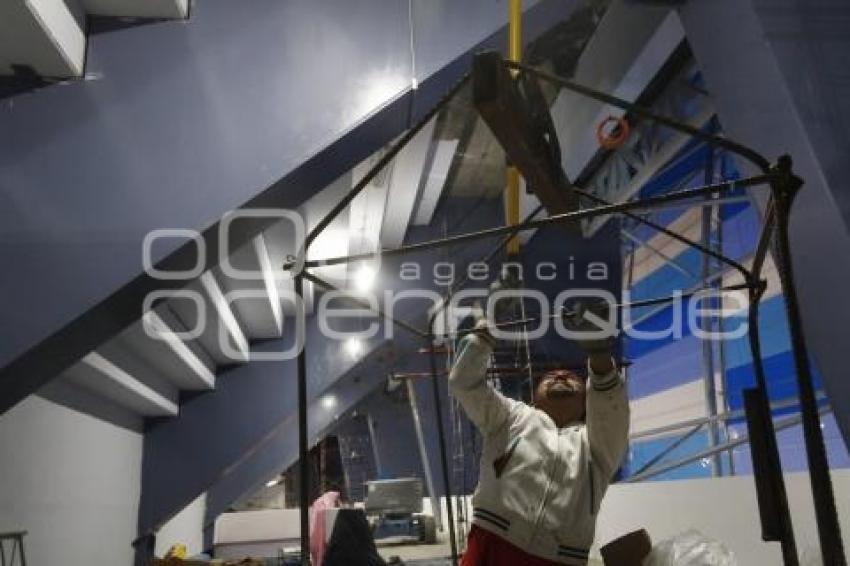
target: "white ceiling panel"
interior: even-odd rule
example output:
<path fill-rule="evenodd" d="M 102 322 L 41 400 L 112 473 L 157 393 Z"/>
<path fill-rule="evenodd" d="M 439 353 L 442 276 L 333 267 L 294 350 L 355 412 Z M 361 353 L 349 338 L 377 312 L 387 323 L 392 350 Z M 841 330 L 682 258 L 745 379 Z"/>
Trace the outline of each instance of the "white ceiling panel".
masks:
<path fill-rule="evenodd" d="M 30 0 L 24 1 L 0 1 L 0 74 L 11 74 L 13 64 L 30 67 L 41 76 L 55 78 L 66 78 L 79 76 L 83 73 L 86 44 L 85 33 L 63 0 Z"/>
<path fill-rule="evenodd" d="M 156 18 L 178 19 L 188 17 L 188 0 L 81 0 L 87 12 L 93 15 L 121 17 Z"/>
<path fill-rule="evenodd" d="M 448 174 L 458 146 L 459 140 L 441 140 L 437 144 L 429 172 L 418 205 L 414 221 L 414 225 L 426 225 L 430 223 L 444 188 Z"/>
<path fill-rule="evenodd" d="M 413 213 L 424 172 L 436 122 L 436 118 L 425 126 L 408 144 L 395 159 L 393 173 L 391 177 L 386 209 L 380 236 L 381 244 L 386 248 L 395 248 L 401 246 Z"/>

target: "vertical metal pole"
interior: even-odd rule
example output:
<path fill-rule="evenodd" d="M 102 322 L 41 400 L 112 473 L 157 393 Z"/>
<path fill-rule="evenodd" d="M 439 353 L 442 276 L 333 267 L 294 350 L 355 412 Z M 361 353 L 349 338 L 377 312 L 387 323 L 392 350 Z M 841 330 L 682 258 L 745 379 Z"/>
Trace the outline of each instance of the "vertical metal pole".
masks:
<path fill-rule="evenodd" d="M 301 345 L 297 358 L 297 385 L 299 441 L 299 497 L 300 525 L 301 565 L 309 566 L 311 562 L 310 553 L 309 508 L 309 490 L 310 476 L 308 442 L 306 359 L 306 343 Z M 299 274 L 294 279 L 294 287 L 296 299 L 303 298 L 303 276 Z M 297 301 L 298 307 L 297 315 L 301 320 L 299 326 L 304 329 L 306 315 L 305 306 L 303 300 Z"/>
<path fill-rule="evenodd" d="M 427 343 L 431 373 L 431 378 L 435 409 L 441 460 L 442 474 L 444 483 L 452 560 L 453 566 L 458 566 L 458 556 L 453 507 L 451 496 L 451 488 L 447 457 L 447 451 L 440 396 L 436 362 L 434 348 L 433 319 L 429 323 L 429 335 Z"/>
<path fill-rule="evenodd" d="M 412 379 L 407 378 L 406 383 L 408 395 L 420 456 L 426 483 L 430 496 L 436 525 L 439 530 L 443 530 L 441 508 L 439 496 L 436 491 L 425 441 L 424 432 L 418 408 L 418 403 L 415 388 Z"/>
<path fill-rule="evenodd" d="M 516 167 L 509 164 L 507 170 L 505 204 L 506 222 L 509 227 L 519 224 L 520 206 L 520 175 Z M 522 54 L 522 0 L 509 0 L 509 60 L 517 63 L 521 62 Z M 520 244 L 519 235 L 515 235 L 508 241 L 507 250 L 509 255 L 515 255 L 519 253 Z"/>
<path fill-rule="evenodd" d="M 374 461 L 378 478 L 383 478 L 383 469 L 380 458 L 380 454 L 377 439 L 376 429 L 373 418 L 370 413 L 367 417 L 367 423 L 370 440 L 372 447 Z"/>
<path fill-rule="evenodd" d="M 823 563 L 830 566 L 844 566 L 846 562 L 825 446 L 822 433 L 810 365 L 810 360 L 805 339 L 793 272 L 789 235 L 790 207 L 803 181 L 792 174 L 790 157 L 783 156 L 774 170 L 780 178 L 771 184 L 776 205 L 776 223 L 775 259 L 783 290 L 799 391 L 804 436 Z"/>
<path fill-rule="evenodd" d="M 728 398 L 728 385 L 725 340 L 720 339 L 717 346 L 718 352 L 718 368 L 720 373 L 723 404 L 724 413 L 728 414 L 730 410 Z M 716 252 L 723 254 L 723 222 L 722 205 L 717 205 Z M 722 312 L 723 304 L 721 297 L 719 306 L 721 311 L 716 320 L 716 327 L 718 334 L 722 336 L 725 331 L 725 320 Z M 728 475 L 735 475 L 734 452 L 730 449 L 727 453 Z M 724 435 L 724 442 L 729 442 L 729 423 L 728 419 L 723 419 L 722 424 Z M 723 279 L 721 275 L 717 280 L 717 287 L 723 287 Z M 716 268 L 721 269 L 722 265 L 718 263 Z"/>
<path fill-rule="evenodd" d="M 702 338 L 702 357 L 704 376 L 704 393 L 707 416 L 711 418 L 715 417 L 717 413 L 714 360 L 713 346 L 711 339 Z M 701 206 L 701 242 L 704 247 L 711 247 L 713 207 Z M 712 257 L 702 253 L 702 286 L 707 286 L 710 280 L 712 265 Z M 714 170 L 714 148 L 709 145 L 709 154 L 705 168 L 705 179 L 707 183 L 713 182 Z M 707 425 L 708 446 L 713 449 L 719 442 L 717 431 L 717 424 L 711 420 Z M 720 455 L 716 453 L 711 456 L 711 473 L 712 477 L 720 476 Z M 702 320 L 709 325 L 709 329 L 713 326 L 713 321 L 707 318 Z M 707 199 L 713 199 L 709 195 Z"/>
<path fill-rule="evenodd" d="M 775 520 L 779 533 L 766 532 L 767 525 L 762 520 L 762 537 L 766 540 L 776 540 L 772 537 L 769 538 L 765 535 L 778 534 L 785 566 L 795 566 L 799 564 L 793 526 L 789 510 L 781 462 L 778 451 L 776 431 L 772 418 L 766 418 L 764 422 L 766 460 L 765 464 L 776 472 L 777 482 L 772 486 L 775 494 L 775 507 L 780 510 Z M 771 409 L 768 398 L 768 392 L 761 351 L 759 320 L 759 304 L 764 290 L 751 289 L 749 298 L 750 302 L 748 313 L 748 335 L 757 387 L 767 415 L 771 415 Z"/>

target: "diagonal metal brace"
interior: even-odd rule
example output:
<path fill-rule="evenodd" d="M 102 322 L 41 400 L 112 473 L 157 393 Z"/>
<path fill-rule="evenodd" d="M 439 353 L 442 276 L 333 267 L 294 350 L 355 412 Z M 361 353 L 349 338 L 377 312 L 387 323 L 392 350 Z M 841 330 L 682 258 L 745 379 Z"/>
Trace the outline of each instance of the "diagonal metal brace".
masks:
<path fill-rule="evenodd" d="M 559 142 L 544 98 L 536 80 L 530 80 L 523 74 L 513 77 L 498 52 L 491 51 L 477 54 L 473 61 L 473 104 L 504 149 L 511 164 L 519 170 L 550 215 L 560 214 L 579 210 L 579 200 L 562 168 Z M 577 221 L 564 224 L 570 232 L 580 234 L 580 225 Z"/>

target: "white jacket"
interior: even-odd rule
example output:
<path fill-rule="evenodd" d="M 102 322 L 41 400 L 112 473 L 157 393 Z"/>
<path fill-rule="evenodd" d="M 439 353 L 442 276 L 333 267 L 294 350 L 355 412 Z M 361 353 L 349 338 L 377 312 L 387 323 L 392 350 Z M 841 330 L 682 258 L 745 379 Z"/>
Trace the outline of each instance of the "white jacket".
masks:
<path fill-rule="evenodd" d="M 559 563 L 574 565 L 584 565 L 594 537 L 596 515 L 602 498 L 627 449 L 629 418 L 628 400 L 622 378 L 616 370 L 606 375 L 591 375 L 588 383 L 586 424 L 578 423 L 558 429 L 551 418 L 540 410 L 503 396 L 487 383 L 485 377 L 492 349 L 488 343 L 477 335 L 470 335 L 461 339 L 457 358 L 449 378 L 450 391 L 482 434 L 483 444 L 478 485 L 473 498 L 474 524 L 495 534 L 531 554 Z"/>

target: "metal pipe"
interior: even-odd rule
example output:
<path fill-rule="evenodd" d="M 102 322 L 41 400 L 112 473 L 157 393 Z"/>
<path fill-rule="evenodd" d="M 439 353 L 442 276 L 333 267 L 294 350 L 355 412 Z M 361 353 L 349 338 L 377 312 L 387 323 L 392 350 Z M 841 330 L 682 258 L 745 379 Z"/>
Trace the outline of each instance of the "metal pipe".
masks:
<path fill-rule="evenodd" d="M 824 564 L 843 566 L 846 562 L 825 445 L 821 428 L 808 352 L 794 279 L 789 233 L 790 212 L 793 201 L 803 182 L 792 174 L 790 157 L 783 156 L 776 167 L 781 176 L 772 183 L 776 220 L 775 262 L 784 293 L 786 313 L 789 325 L 803 420 L 803 428 L 820 545 Z"/>
<path fill-rule="evenodd" d="M 299 501 L 300 525 L 301 563 L 306 566 L 310 565 L 309 498 L 309 488 L 310 478 L 308 437 L 307 432 L 308 428 L 307 415 L 306 344 L 302 344 L 297 357 L 298 436 L 299 440 Z M 303 297 L 303 277 L 299 273 L 294 280 L 294 288 L 296 297 Z M 301 318 L 300 328 L 304 328 L 306 316 L 305 306 L 301 300 L 296 307 L 298 311 L 297 316 Z"/>
<path fill-rule="evenodd" d="M 720 374 L 721 399 L 723 400 L 723 411 L 728 413 L 730 410 L 728 395 L 728 385 L 726 355 L 726 344 L 724 340 L 720 340 L 717 346 L 718 352 L 718 363 Z M 723 253 L 723 236 L 724 231 L 721 199 L 716 199 L 717 206 L 716 251 Z M 717 331 L 719 335 L 725 335 L 725 321 L 722 312 L 717 317 L 715 322 Z M 735 475 L 735 466 L 733 453 L 730 450 L 727 454 L 728 471 L 729 475 Z M 723 437 L 725 442 L 729 440 L 729 427 L 727 421 L 722 420 Z M 717 286 L 722 286 L 722 272 L 717 279 Z M 722 269 L 722 265 L 717 265 L 718 271 Z M 720 305 L 722 310 L 722 299 Z M 706 283 L 711 283 L 711 281 L 706 281 Z M 712 273 L 716 275 L 717 271 Z"/>
<path fill-rule="evenodd" d="M 665 433 L 709 422 L 719 422 L 746 417 L 744 409 L 740 409 L 726 413 L 720 413 L 712 417 L 701 417 L 687 420 L 643 431 L 630 435 L 629 441 L 650 436 L 654 436 Z M 795 397 L 776 402 L 770 404 L 770 410 L 773 411 L 785 409 L 798 406 L 799 402 L 798 398 Z M 821 401 L 826 400 L 825 395 L 819 393 L 818 400 Z"/>
<path fill-rule="evenodd" d="M 573 82 L 537 68 L 527 65 L 506 60 L 505 64 L 510 68 L 519 70 L 528 73 L 582 95 L 626 110 L 640 117 L 654 121 L 670 128 L 690 135 L 701 140 L 709 142 L 733 152 L 747 159 L 764 171 L 769 169 L 770 163 L 765 157 L 748 147 L 727 138 L 707 133 L 700 129 L 671 118 L 658 114 L 651 110 L 611 95 Z"/>
<path fill-rule="evenodd" d="M 403 321 L 388 316 L 384 311 L 379 308 L 375 308 L 367 301 L 358 297 L 354 294 L 338 288 L 332 284 L 305 270 L 302 274 L 304 278 L 327 290 L 339 292 L 345 294 L 345 299 L 357 305 L 373 311 L 383 319 L 388 320 L 400 327 L 420 337 L 427 338 L 428 334 Z"/>
<path fill-rule="evenodd" d="M 555 215 L 542 219 L 529 221 L 516 226 L 504 226 L 410 245 L 378 252 L 357 254 L 349 256 L 340 256 L 321 260 L 305 261 L 304 267 L 319 267 L 349 263 L 360 260 L 370 259 L 379 256 L 390 257 L 468 242 L 480 239 L 511 234 L 516 230 L 530 230 L 549 225 L 575 221 L 595 216 L 649 209 L 659 204 L 673 202 L 684 202 L 709 195 L 722 193 L 738 187 L 758 186 L 770 181 L 771 175 L 760 175 L 733 182 L 723 182 L 707 186 L 689 189 L 636 201 L 606 205 Z M 728 258 L 723 258 L 724 262 L 732 264 L 743 273 L 749 273 L 746 269 Z M 698 244 L 683 240 L 707 253 L 715 255 L 711 250 L 706 251 Z M 295 262 L 288 262 L 283 268 L 291 270 L 295 267 Z"/>
<path fill-rule="evenodd" d="M 634 476 L 638 476 L 656 464 L 690 438 L 694 436 L 707 423 L 700 423 L 691 428 L 691 430 L 678 438 L 647 462 L 632 475 Z"/>
<path fill-rule="evenodd" d="M 707 415 L 712 416 L 717 415 L 717 408 L 713 344 L 711 340 L 701 338 L 702 352 L 704 395 Z M 701 210 L 701 244 L 708 249 L 713 249 L 711 241 L 713 208 L 702 206 Z M 714 147 L 710 146 L 704 174 L 706 183 L 712 183 L 714 174 Z M 704 285 L 708 286 L 712 270 L 711 257 L 702 253 L 702 271 L 701 278 Z M 713 447 L 719 444 L 718 432 L 714 422 L 707 424 L 708 447 Z M 715 454 L 711 459 L 711 472 L 713 477 L 721 476 L 720 454 Z M 709 328 L 713 327 L 713 321 L 707 317 L 702 320 L 708 324 Z M 707 203 L 713 200 L 710 196 L 705 198 Z"/>
<path fill-rule="evenodd" d="M 482 258 L 479 262 L 488 264 L 497 254 L 505 248 L 507 244 L 514 235 L 521 230 L 523 225 L 530 221 L 544 209 L 542 204 L 536 207 L 530 214 L 526 216 L 523 222 L 513 227 L 513 229 L 494 246 L 491 251 Z M 468 272 L 464 272 L 463 277 L 449 287 L 447 296 L 451 296 L 463 287 L 469 280 Z M 429 327 L 433 327 L 433 322 L 436 318 L 448 305 L 448 301 L 442 301 L 434 310 L 429 321 Z"/>
<path fill-rule="evenodd" d="M 408 398 L 412 416 L 422 465 L 426 483 L 430 495 L 436 525 L 439 530 L 443 530 L 440 500 L 436 490 L 426 444 L 424 431 L 418 407 L 417 395 L 412 380 L 407 380 L 406 383 Z"/>
<path fill-rule="evenodd" d="M 377 478 L 383 478 L 383 468 L 380 457 L 380 453 L 377 439 L 377 435 L 375 423 L 371 413 L 367 415 L 367 425 L 375 463 Z"/>
<path fill-rule="evenodd" d="M 766 464 L 773 468 L 782 480 L 775 483 L 774 487 L 777 499 L 775 505 L 779 512 L 777 519 L 781 533 L 780 541 L 784 565 L 789 566 L 796 566 L 799 562 L 794 531 L 787 498 L 787 492 L 782 471 L 782 465 L 778 450 L 776 429 L 772 419 L 765 419 L 763 424 L 767 434 L 765 450 Z M 768 389 L 761 350 L 759 319 L 760 302 L 766 289 L 766 283 L 760 287 L 751 289 L 748 313 L 748 339 L 757 386 L 764 403 L 769 405 Z M 774 222 L 772 212 L 765 220 L 753 260 L 752 278 L 760 273 L 767 250 L 766 242 L 769 242 Z M 771 414 L 769 406 L 764 413 Z"/>
<path fill-rule="evenodd" d="M 519 63 L 522 58 L 522 0 L 510 0 L 509 5 L 509 60 Z"/>
<path fill-rule="evenodd" d="M 698 279 L 698 277 L 687 269 L 679 264 L 675 259 L 670 257 L 651 244 L 641 239 L 624 228 L 620 230 L 623 237 L 635 244 L 642 247 L 646 247 L 650 252 L 659 257 L 666 263 L 679 272 L 694 279 Z"/>
<path fill-rule="evenodd" d="M 429 359 L 432 378 L 432 387 L 435 410 L 439 444 L 440 448 L 442 475 L 444 484 L 451 553 L 453 566 L 458 566 L 458 558 L 457 543 L 454 519 L 453 504 L 451 498 L 451 488 L 447 457 L 447 451 L 442 411 L 442 405 L 440 396 L 435 355 L 433 347 L 434 340 L 433 331 L 427 341 L 429 349 Z"/>
<path fill-rule="evenodd" d="M 647 471 L 638 476 L 636 475 L 623 480 L 622 483 L 633 483 L 647 479 L 713 455 L 720 452 L 727 451 L 749 442 L 749 435 L 743 434 L 738 439 L 724 443 L 713 448 L 703 450 L 689 456 Z M 798 415 L 781 420 L 775 426 L 775 430 L 778 431 L 797 425 L 802 421 L 802 417 Z M 828 406 L 820 409 L 818 413 L 822 414 L 832 410 Z"/>
<path fill-rule="evenodd" d="M 715 291 L 719 293 L 738 290 L 751 289 L 751 285 L 747 283 L 743 283 L 719 288 L 712 287 L 706 288 L 701 288 L 690 292 L 669 296 L 624 303 L 617 303 L 609 306 L 616 309 L 631 308 L 637 308 L 667 303 L 682 299 L 689 298 L 707 290 Z M 520 326 L 525 326 L 539 323 L 542 318 L 528 318 L 515 320 L 494 324 L 493 327 L 497 329 L 505 329 Z M 476 332 L 476 328 L 461 330 L 447 334 L 446 337 L 458 338 L 468 334 Z M 561 312 L 548 315 L 544 318 L 553 319 L 569 315 L 571 312 L 565 309 Z"/>
<path fill-rule="evenodd" d="M 701 244 L 683 236 L 673 231 L 666 227 L 633 213 L 625 212 L 622 215 L 637 221 L 654 229 L 659 232 L 700 251 L 737 270 L 744 276 L 746 281 L 749 277 L 749 271 L 739 263 Z M 576 193 L 600 204 L 610 205 L 612 203 L 586 190 L 575 188 Z"/>
<path fill-rule="evenodd" d="M 724 198 L 715 199 L 711 202 L 701 203 L 696 203 L 691 206 L 696 207 L 702 206 L 705 207 L 711 207 L 716 205 L 714 204 L 730 204 L 751 203 L 752 199 L 748 196 L 732 196 Z M 664 204 L 654 207 L 653 211 L 663 210 L 669 208 L 677 208 L 680 206 L 675 203 L 671 205 Z"/>
<path fill-rule="evenodd" d="M 509 163 L 506 174 L 505 213 L 507 226 L 513 226 L 519 224 L 520 206 L 520 174 L 517 168 Z M 521 62 L 522 56 L 522 0 L 509 0 L 509 59 L 514 62 Z M 518 235 L 514 235 L 508 239 L 507 249 L 508 255 L 517 255 L 520 251 L 520 243 Z"/>

